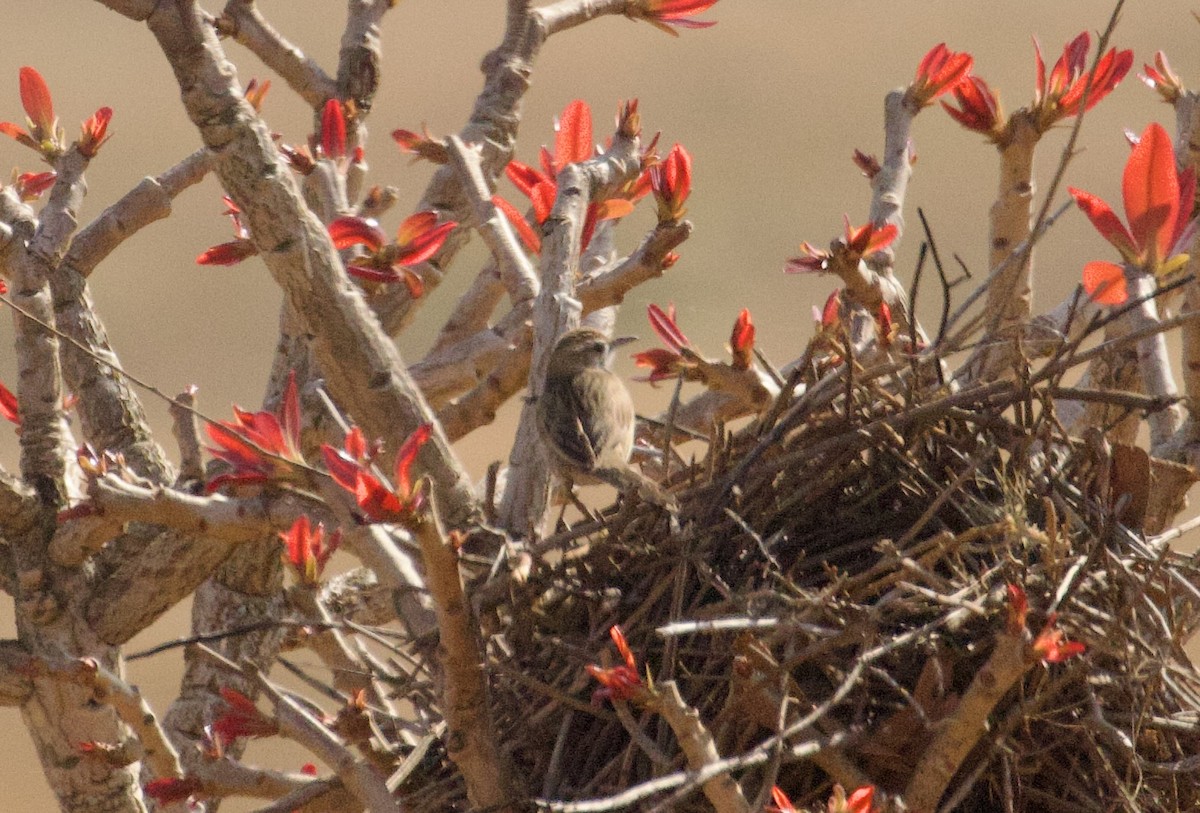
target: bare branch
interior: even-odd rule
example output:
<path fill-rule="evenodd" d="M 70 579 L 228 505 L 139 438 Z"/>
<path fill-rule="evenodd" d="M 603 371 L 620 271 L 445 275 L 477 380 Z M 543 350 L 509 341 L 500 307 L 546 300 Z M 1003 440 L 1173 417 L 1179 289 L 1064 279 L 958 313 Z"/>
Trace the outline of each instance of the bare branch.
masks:
<path fill-rule="evenodd" d="M 138 689 L 101 666 L 92 664 L 92 686 L 97 700 L 111 705 L 122 720 L 139 738 L 142 748 L 142 759 L 152 774 L 157 777 L 171 777 L 178 778 L 182 776 L 178 753 L 168 741 L 157 717 Z"/>
<path fill-rule="evenodd" d="M 357 110 L 364 114 L 370 110 L 379 84 L 381 55 L 380 26 L 383 15 L 395 4 L 395 0 L 367 0 L 348 4 L 348 16 L 341 43 L 337 76 L 338 98 L 353 101 Z"/>
<path fill-rule="evenodd" d="M 317 109 L 328 99 L 338 96 L 337 85 L 314 60 L 304 55 L 300 48 L 289 42 L 264 19 L 253 0 L 229 0 L 216 22 L 217 30 L 225 36 L 229 36 L 252 52 L 287 83 L 310 107 Z"/>
<path fill-rule="evenodd" d="M 173 421 L 174 433 L 180 452 L 180 465 L 179 480 L 184 483 L 203 483 L 204 475 L 199 432 L 199 425 L 195 411 L 196 391 L 195 387 L 191 387 L 178 394 L 170 406 L 169 411 Z"/>
<path fill-rule="evenodd" d="M 505 288 L 500 279 L 499 270 L 493 261 L 482 268 L 472 283 L 458 300 L 444 323 L 430 351 L 432 355 L 487 329 L 491 315 L 505 294 Z"/>
<path fill-rule="evenodd" d="M 90 223 L 81 229 L 72 242 L 62 264 L 85 278 L 118 246 L 146 226 L 171 215 L 173 199 L 187 188 L 199 183 L 206 176 L 212 165 L 212 154 L 205 148 L 201 148 L 156 177 L 146 177 L 135 187 L 103 211 Z"/>
<path fill-rule="evenodd" d="M 1025 673 L 1030 665 L 1025 656 L 1028 645 L 1020 636 L 1000 634 L 993 653 L 977 673 L 950 718 L 940 726 L 936 737 L 921 756 L 903 795 L 906 805 L 913 810 L 935 810 L 950 781 L 967 755 L 986 733 L 988 719 L 996 705 Z"/>
<path fill-rule="evenodd" d="M 332 626 L 327 626 L 306 636 L 305 642 L 318 656 L 332 674 L 334 687 L 348 697 L 352 697 L 359 691 L 364 692 L 368 703 L 394 716 L 387 694 L 372 680 L 372 670 L 353 650 L 346 635 Z M 333 618 L 321 604 L 315 591 L 303 586 L 298 586 L 288 591 L 289 600 L 304 618 L 329 623 Z"/>
<path fill-rule="evenodd" d="M 700 771 L 720 761 L 720 755 L 712 736 L 702 722 L 697 711 L 685 704 L 675 681 L 666 681 L 656 686 L 655 697 L 652 707 L 662 715 L 675 734 L 680 748 L 686 756 L 689 768 L 693 771 Z M 702 785 L 705 796 L 718 813 L 748 813 L 751 809 L 737 781 L 727 773 L 718 773 Z"/>
<path fill-rule="evenodd" d="M 471 207 L 473 224 L 490 250 L 499 270 L 501 282 L 508 292 L 515 309 L 537 297 L 539 288 L 539 280 L 507 219 L 492 205 L 490 191 L 482 171 L 479 152 L 466 146 L 458 136 L 450 134 L 447 143 L 452 162 L 460 176 L 460 183 Z"/>
<path fill-rule="evenodd" d="M 473 807 L 501 811 L 515 811 L 515 787 L 497 742 L 489 703 L 479 631 L 471 615 L 471 605 L 464 594 L 457 553 L 442 531 L 434 505 L 426 519 L 416 527 L 431 593 L 436 604 L 440 637 L 439 646 L 445 681 L 443 712 L 447 725 L 446 743 L 447 751 L 462 773 L 467 785 L 467 795 Z"/>

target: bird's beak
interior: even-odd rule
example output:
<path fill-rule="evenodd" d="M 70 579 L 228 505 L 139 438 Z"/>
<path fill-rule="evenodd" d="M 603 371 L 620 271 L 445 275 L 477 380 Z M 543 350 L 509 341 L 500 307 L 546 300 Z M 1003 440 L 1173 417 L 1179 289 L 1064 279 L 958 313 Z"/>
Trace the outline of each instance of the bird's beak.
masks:
<path fill-rule="evenodd" d="M 609 343 L 610 349 L 615 349 L 624 345 L 637 341 L 637 336 L 624 336 L 622 337 L 613 338 Z"/>

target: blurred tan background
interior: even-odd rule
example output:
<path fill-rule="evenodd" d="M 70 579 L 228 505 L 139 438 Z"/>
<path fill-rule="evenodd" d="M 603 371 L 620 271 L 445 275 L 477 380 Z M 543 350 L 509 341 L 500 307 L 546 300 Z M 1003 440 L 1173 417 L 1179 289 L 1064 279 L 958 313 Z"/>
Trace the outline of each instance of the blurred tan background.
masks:
<path fill-rule="evenodd" d="M 881 151 L 883 94 L 909 81 L 922 54 L 939 40 L 975 54 L 976 68 L 1011 110 L 1031 99 L 1034 70 L 1031 34 L 1039 35 L 1048 64 L 1075 33 L 1104 29 L 1111 4 L 1089 0 L 974 2 L 959 0 L 804 2 L 800 0 L 724 0 L 703 16 L 720 24 L 673 39 L 623 18 L 602 19 L 552 39 L 542 53 L 528 97 L 518 158 L 533 163 L 538 145 L 552 140 L 551 119 L 572 97 L 585 98 L 594 109 L 598 141 L 606 137 L 619 99 L 639 97 L 646 131 L 662 130 L 664 148 L 681 141 L 694 153 L 694 190 L 688 213 L 697 228 L 667 277 L 632 292 L 622 313 L 620 329 L 654 343 L 644 317 L 646 303 L 674 301 L 682 328 L 709 355 L 721 354 L 737 309 L 749 306 L 759 328 L 760 347 L 778 364 L 797 357 L 812 329 L 809 306 L 822 304 L 834 280 L 783 275 L 782 266 L 803 238 L 822 246 L 839 231 L 843 212 L 861 224 L 869 201 L 868 185 L 850 161 L 851 150 Z M 116 252 L 92 277 L 93 293 L 125 367 L 169 393 L 197 383 L 203 410 L 225 417 L 231 403 L 257 408 L 273 348 L 280 295 L 258 260 L 228 269 L 198 268 L 192 260 L 204 247 L 230 239 L 217 185 L 212 179 L 182 195 L 173 218 L 146 229 Z M 22 64 L 38 67 L 53 90 L 56 112 L 70 136 L 99 105 L 113 106 L 112 138 L 91 168 L 84 222 L 148 174 L 157 174 L 200 145 L 164 60 L 147 30 L 91 2 L 0 0 L 0 120 L 22 121 L 16 74 Z M 418 129 L 423 121 L 438 136 L 459 129 L 481 84 L 478 61 L 501 38 L 503 0 L 403 0 L 385 21 L 384 85 L 370 119 L 372 181 L 400 186 L 403 202 L 383 223 L 389 233 L 420 195 L 431 170 L 400 155 L 386 134 L 396 127 Z M 908 195 L 908 223 L 917 225 L 916 205 L 925 209 L 945 258 L 957 252 L 975 273 L 985 271 L 986 215 L 996 183 L 995 151 L 935 108 L 920 116 L 913 130 L 919 161 Z M 1121 129 L 1139 130 L 1155 118 L 1173 130 L 1172 112 L 1132 75 L 1088 117 L 1068 181 L 1117 203 L 1126 148 Z M 1178 0 L 1129 3 L 1113 43 L 1135 51 L 1135 71 L 1161 47 L 1187 84 L 1200 85 L 1195 5 Z M 1075 285 L 1085 260 L 1115 257 L 1080 215 L 1074 212 L 1043 241 L 1036 256 L 1038 307 L 1051 307 Z M 269 20 L 332 71 L 344 10 L 332 0 L 259 0 Z M 0 709 L 6 743 L 0 761 L 0 810 L 54 810 L 17 711 Z M 419 359 L 451 304 L 483 260 L 477 240 L 399 344 L 406 359 Z M 495 424 L 461 443 L 461 454 L 476 475 L 506 455 L 516 408 L 510 406 Z M 290 143 L 302 143 L 311 127 L 310 113 L 277 80 L 265 104 L 265 118 Z M 181 658 L 171 653 L 133 664 L 130 673 L 162 713 L 175 689 Z M 180 608 L 134 642 L 132 651 L 184 633 L 188 610 Z M 1064 127 L 1044 140 L 1038 162 L 1040 183 L 1047 184 L 1067 135 Z M 33 153 L 4 138 L 0 143 L 0 169 L 37 170 Z M 621 228 L 621 245 L 630 249 L 652 222 L 653 206 L 644 207 Z M 912 228 L 898 251 L 898 273 L 910 281 L 920 239 Z M 257 60 L 230 44 L 242 81 L 267 75 Z M 647 412 L 665 401 L 666 392 L 635 384 L 635 395 Z M 146 395 L 164 444 L 170 446 L 165 406 Z M 933 284 L 925 288 L 919 313 L 933 320 L 939 304 Z M 0 462 L 15 467 L 15 444 L 1 426 Z M 12 352 L 0 354 L 0 380 L 14 380 Z M 0 636 L 14 634 L 7 606 L 0 610 Z M 10 347 L 9 319 L 0 320 L 0 347 Z M 272 760 L 294 768 L 302 759 L 292 753 Z"/>

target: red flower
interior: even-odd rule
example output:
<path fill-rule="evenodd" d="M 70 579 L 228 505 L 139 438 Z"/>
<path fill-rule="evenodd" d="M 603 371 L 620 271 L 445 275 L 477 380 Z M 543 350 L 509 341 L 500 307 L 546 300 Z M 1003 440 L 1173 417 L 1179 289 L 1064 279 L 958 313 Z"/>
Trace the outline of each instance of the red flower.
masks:
<path fill-rule="evenodd" d="M 585 668 L 589 675 L 602 684 L 593 694 L 593 702 L 598 703 L 606 699 L 616 702 L 627 701 L 634 697 L 645 687 L 637 668 L 636 661 L 619 626 L 614 624 L 610 629 L 610 635 L 624 662 L 613 667 L 603 667 L 593 664 L 587 664 Z"/>
<path fill-rule="evenodd" d="M 998 99 L 982 78 L 972 75 L 967 75 L 953 87 L 953 94 L 959 106 L 957 109 L 944 101 L 940 102 L 947 113 L 966 128 L 990 136 L 994 141 L 999 135 L 999 129 L 1005 123 Z"/>
<path fill-rule="evenodd" d="M 328 230 L 335 247 L 341 250 L 357 245 L 363 245 L 372 252 L 380 252 L 386 241 L 386 236 L 374 221 L 356 217 L 341 217 L 329 224 Z"/>
<path fill-rule="evenodd" d="M 665 312 L 655 304 L 650 304 L 648 308 L 648 315 L 652 328 L 668 347 L 678 352 L 686 348 L 691 349 L 691 343 L 678 327 L 676 320 L 676 313 L 673 305 L 669 305 Z"/>
<path fill-rule="evenodd" d="M 249 257 L 256 255 L 259 251 L 250 239 L 239 239 L 210 247 L 196 257 L 196 263 L 202 265 L 218 265 L 227 266 L 237 264 Z"/>
<path fill-rule="evenodd" d="M 181 778 L 159 778 L 146 783 L 143 789 L 145 794 L 154 799 L 160 806 L 185 801 L 201 790 L 202 786 L 199 778 L 192 776 Z"/>
<path fill-rule="evenodd" d="M 1155 67 L 1143 64 L 1144 74 L 1139 75 L 1143 82 L 1156 91 L 1167 102 L 1173 105 L 1185 91 L 1180 79 L 1171 68 L 1164 52 L 1160 50 L 1155 53 Z"/>
<path fill-rule="evenodd" d="M 592 118 L 590 108 L 583 100 L 575 99 L 568 103 L 555 122 L 555 149 L 551 162 L 551 172 L 546 173 L 556 176 L 567 165 L 584 161 L 592 157 L 594 150 Z"/>
<path fill-rule="evenodd" d="M 1125 226 L 1107 203 L 1092 194 L 1073 188 L 1068 190 L 1102 236 L 1118 249 L 1126 266 L 1151 274 L 1163 275 L 1182 267 L 1188 259 L 1185 252 L 1195 233 L 1196 224 L 1191 218 L 1196 185 L 1195 175 L 1190 168 L 1181 175 L 1177 172 L 1171 139 L 1161 125 L 1152 122 L 1144 131 L 1126 163 L 1122 184 L 1125 211 L 1129 226 Z M 1083 277 L 1084 287 L 1095 302 L 1107 305 L 1121 304 L 1127 297 L 1124 268 L 1113 263 L 1094 261 L 1084 266 Z"/>
<path fill-rule="evenodd" d="M 236 240 L 211 247 L 197 257 L 196 262 L 202 265 L 234 265 L 259 252 L 250 239 L 249 231 L 241 220 L 241 210 L 229 196 L 225 195 L 222 199 L 226 207 L 224 214 L 230 217 Z"/>
<path fill-rule="evenodd" d="M 28 172 L 19 174 L 14 184 L 21 201 L 30 201 L 35 199 L 52 187 L 57 177 L 56 172 L 52 171 L 38 173 Z"/>
<path fill-rule="evenodd" d="M 421 136 L 409 130 L 400 129 L 394 130 L 391 135 L 401 150 L 414 155 L 414 161 L 422 158 L 436 164 L 442 165 L 448 163 L 449 155 L 444 142 L 434 138 L 423 124 Z"/>
<path fill-rule="evenodd" d="M 663 31 L 673 36 L 679 36 L 674 27 L 697 29 L 714 26 L 717 22 L 696 20 L 688 15 L 704 12 L 715 4 L 718 0 L 644 0 L 644 5 L 640 12 L 641 18 Z"/>
<path fill-rule="evenodd" d="M 749 369 L 753 362 L 753 354 L 755 339 L 755 328 L 748 309 L 742 309 L 733 327 L 730 340 L 731 353 L 733 357 L 733 368 L 740 370 Z"/>
<path fill-rule="evenodd" d="M 763 813 L 796 813 L 796 809 L 790 799 L 783 790 L 776 785 L 772 787 L 771 793 L 773 806 L 768 806 Z"/>
<path fill-rule="evenodd" d="M 394 485 L 390 488 L 370 471 L 369 465 L 327 444 L 323 445 L 321 451 L 330 475 L 335 482 L 354 496 L 356 503 L 370 522 L 404 522 L 410 520 L 424 504 L 424 496 L 419 483 L 413 484 L 411 469 L 421 448 L 432 435 L 432 426 L 424 423 L 408 437 L 397 453 L 394 472 Z"/>
<path fill-rule="evenodd" d="M 635 98 L 629 101 L 619 103 L 616 121 L 618 134 L 625 138 L 638 138 L 641 134 L 641 120 L 639 110 L 639 100 Z"/>
<path fill-rule="evenodd" d="M 280 536 L 286 547 L 286 560 L 296 572 L 302 584 L 309 586 L 316 585 L 326 564 L 341 542 L 340 528 L 331 536 L 328 545 L 325 544 L 325 529 L 323 524 L 318 523 L 315 529 L 311 528 L 308 515 L 301 515 L 287 532 L 281 532 Z"/>
<path fill-rule="evenodd" d="M 973 64 L 973 57 L 965 52 L 956 53 L 949 50 L 944 43 L 940 43 L 926 53 L 919 64 L 914 80 L 906 92 L 906 101 L 914 108 L 919 109 L 928 105 L 937 97 L 953 88 L 970 70 Z"/>
<path fill-rule="evenodd" d="M 413 214 L 400 224 L 395 244 L 384 245 L 385 235 L 373 221 L 357 217 L 338 218 L 329 225 L 329 232 L 336 248 L 340 250 L 359 245 L 366 247 L 371 253 L 368 257 L 354 260 L 346 269 L 349 274 L 358 278 L 383 283 L 404 282 L 413 298 L 423 295 L 423 284 L 419 275 L 408 268 L 432 258 L 441 248 L 450 233 L 458 224 L 454 220 L 438 224 L 438 214 L 432 210 Z"/>
<path fill-rule="evenodd" d="M 599 222 L 607 220 L 619 219 L 631 213 L 634 208 L 633 202 L 620 198 L 611 198 L 589 204 L 581 233 L 581 250 L 586 249 L 590 243 Z"/>
<path fill-rule="evenodd" d="M 873 180 L 876 175 L 883 169 L 878 159 L 873 155 L 864 153 L 856 148 L 852 155 L 852 160 L 868 180 Z"/>
<path fill-rule="evenodd" d="M 849 252 L 861 256 L 868 256 L 889 246 L 894 240 L 898 233 L 898 227 L 894 224 L 888 224 L 877 228 L 873 222 L 852 229 L 848 216 L 844 216 L 845 232 L 845 245 Z"/>
<path fill-rule="evenodd" d="M 276 735 L 279 731 L 278 723 L 260 712 L 252 701 L 240 692 L 229 688 L 220 688 L 220 695 L 227 705 L 225 712 L 211 724 L 211 731 L 220 737 L 223 743 L 230 743 L 239 738 L 267 737 Z"/>
<path fill-rule="evenodd" d="M 56 118 L 54 114 L 52 99 L 48 86 L 38 71 L 31 67 L 26 66 L 19 69 L 19 86 L 22 105 L 35 132 L 50 134 L 55 130 Z"/>
<path fill-rule="evenodd" d="M 844 216 L 844 236 L 828 251 L 817 249 L 806 241 L 801 243 L 800 250 L 805 256 L 788 259 L 784 270 L 788 273 L 799 273 L 813 271 L 828 271 L 833 260 L 854 266 L 865 257 L 889 247 L 899 233 L 896 224 L 887 224 L 878 228 L 873 222 L 857 227 L 851 227 L 848 216 Z"/>
<path fill-rule="evenodd" d="M 665 348 L 653 348 L 633 354 L 633 359 L 636 366 L 650 369 L 649 375 L 638 380 L 647 381 L 653 384 L 663 380 L 674 379 L 681 369 L 682 357 L 679 353 Z"/>
<path fill-rule="evenodd" d="M 297 387 L 294 373 L 291 373 L 278 414 L 264 411 L 252 413 L 234 407 L 235 421 L 206 424 L 205 430 L 217 448 L 210 447 L 210 452 L 216 457 L 230 464 L 234 470 L 209 480 L 206 490 L 211 493 L 227 484 L 245 485 L 266 483 L 273 480 L 286 480 L 292 476 L 297 465 L 304 465 L 304 460 L 300 450 L 300 436 L 301 426 Z"/>
<path fill-rule="evenodd" d="M 346 157 L 346 122 L 341 102 L 336 99 L 329 99 L 325 104 L 322 114 L 321 133 L 321 147 L 323 156 L 327 158 L 338 159 Z"/>
<path fill-rule="evenodd" d="M 491 198 L 493 203 L 499 211 L 508 221 L 515 231 L 518 237 L 529 251 L 535 254 L 540 254 L 541 246 L 540 236 L 531 226 L 525 216 L 518 211 L 515 206 L 500 195 L 496 195 Z"/>
<path fill-rule="evenodd" d="M 511 182 L 530 199 L 536 224 L 542 225 L 551 213 L 557 194 L 557 175 L 565 166 L 589 159 L 594 151 L 590 108 L 582 100 L 572 100 L 555 121 L 556 139 L 553 155 L 543 147 L 541 151 L 541 170 L 514 160 L 509 162 L 505 171 Z M 581 236 L 581 248 L 586 249 L 598 223 L 603 220 L 623 217 L 634 209 L 631 200 L 643 195 L 635 182 L 628 191 L 628 195 L 589 203 Z M 493 202 L 514 228 L 526 247 L 535 254 L 540 252 L 541 242 L 534 228 L 511 203 L 499 196 L 494 196 Z"/>
<path fill-rule="evenodd" d="M 1086 651 L 1086 646 L 1080 642 L 1068 641 L 1064 632 L 1055 628 L 1058 617 L 1057 613 L 1050 613 L 1045 626 L 1042 631 L 1034 641 L 1032 647 L 1034 653 L 1041 661 L 1049 663 L 1059 663 L 1081 654 Z"/>
<path fill-rule="evenodd" d="M 648 317 L 653 330 L 667 346 L 666 348 L 654 348 L 634 354 L 633 358 L 636 366 L 650 368 L 650 374 L 644 380 L 653 384 L 659 381 L 674 378 L 682 372 L 686 366 L 682 350 L 691 348 L 691 343 L 678 327 L 674 306 L 670 304 L 665 312 L 654 303 L 648 306 Z"/>
<path fill-rule="evenodd" d="M 842 304 L 841 289 L 835 289 L 828 297 L 822 309 L 818 309 L 813 305 L 814 320 L 817 324 L 817 331 L 823 333 L 836 331 L 841 323 L 841 310 Z"/>
<path fill-rule="evenodd" d="M 261 112 L 261 107 L 266 96 L 272 84 L 269 79 L 259 84 L 257 78 L 252 78 L 245 88 L 244 93 L 244 97 L 249 104 L 253 107 L 256 112 Z"/>
<path fill-rule="evenodd" d="M 877 329 L 880 344 L 886 347 L 890 345 L 894 337 L 895 326 L 890 307 L 886 302 L 881 300 L 874 315 L 874 319 Z"/>
<path fill-rule="evenodd" d="M 52 158 L 61 152 L 61 135 L 59 134 L 50 92 L 43 78 L 38 71 L 31 67 L 26 66 L 19 69 L 19 86 L 21 102 L 27 117 L 27 130 L 12 122 L 0 122 L 0 132 L 10 136 L 22 144 L 40 152 L 47 158 Z"/>
<path fill-rule="evenodd" d="M 364 462 L 368 460 L 369 451 L 365 436 L 362 431 L 357 425 L 353 425 L 344 438 L 344 449 L 347 455 L 352 459 L 359 462 Z"/>
<path fill-rule="evenodd" d="M 827 813 L 871 813 L 873 804 L 874 786 L 864 786 L 857 789 L 847 797 L 845 792 L 841 785 L 835 784 L 830 798 L 827 803 Z"/>
<path fill-rule="evenodd" d="M 684 204 L 691 191 L 691 175 L 692 159 L 686 149 L 675 143 L 665 160 L 650 169 L 650 183 L 658 203 L 658 218 L 660 223 L 680 220 L 686 212 Z"/>
<path fill-rule="evenodd" d="M 315 168 L 315 163 L 311 152 L 306 145 L 294 147 L 286 144 L 279 144 L 279 151 L 292 169 L 303 176 L 309 176 Z"/>
<path fill-rule="evenodd" d="M 1087 651 L 1084 643 L 1068 641 L 1064 633 L 1056 628 L 1058 614 L 1051 612 L 1048 617 L 1046 624 L 1031 646 L 1031 650 L 1037 659 L 1049 663 L 1059 663 Z M 1020 585 L 1010 583 L 1006 586 L 1008 597 L 1006 628 L 1008 635 L 1019 636 L 1026 630 L 1028 607 L 1026 593 Z"/>
<path fill-rule="evenodd" d="M 413 214 L 400 224 L 397 235 L 397 255 L 392 261 L 392 265 L 409 266 L 424 262 L 434 256 L 444 243 L 448 235 L 458 225 L 454 220 L 439 224 L 437 212 L 424 211 Z"/>
<path fill-rule="evenodd" d="M 21 425 L 18 402 L 15 394 L 2 384 L 0 384 L 0 416 L 17 426 Z"/>
<path fill-rule="evenodd" d="M 107 129 L 113 114 L 111 107 L 102 107 L 82 125 L 81 137 L 78 143 L 78 151 L 89 160 L 95 157 L 100 147 L 108 140 Z"/>
<path fill-rule="evenodd" d="M 1112 49 L 1100 59 L 1089 83 L 1089 76 L 1084 74 L 1087 53 L 1090 47 L 1090 36 L 1084 31 L 1065 46 L 1062 54 L 1047 77 L 1039 42 L 1034 38 L 1036 61 L 1036 79 L 1034 109 L 1038 113 L 1039 125 L 1043 131 L 1062 118 L 1073 116 L 1080 112 L 1085 89 L 1088 95 L 1085 110 L 1090 109 L 1116 87 L 1132 66 L 1133 55 L 1131 50 L 1119 51 Z"/>
<path fill-rule="evenodd" d="M 250 236 L 249 231 L 241 220 L 241 210 L 230 196 L 225 195 L 221 197 L 226 207 L 224 214 L 230 218 L 232 227 L 235 235 L 240 238 L 247 238 Z"/>

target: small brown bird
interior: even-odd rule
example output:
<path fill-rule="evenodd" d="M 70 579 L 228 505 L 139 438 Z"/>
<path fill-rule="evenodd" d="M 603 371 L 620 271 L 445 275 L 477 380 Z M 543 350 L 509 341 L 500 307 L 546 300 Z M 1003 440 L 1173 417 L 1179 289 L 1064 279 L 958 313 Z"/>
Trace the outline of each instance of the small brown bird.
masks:
<path fill-rule="evenodd" d="M 665 507 L 674 507 L 674 500 L 655 483 L 631 467 L 629 463 L 634 443 L 635 415 L 631 396 L 621 380 L 607 366 L 613 349 L 632 340 L 627 338 L 610 340 L 601 332 L 587 327 L 569 331 L 559 338 L 550 354 L 543 390 L 537 399 L 536 412 L 540 435 L 548 450 L 552 469 L 570 485 L 604 482 L 623 492 L 635 490 L 645 499 Z"/>

